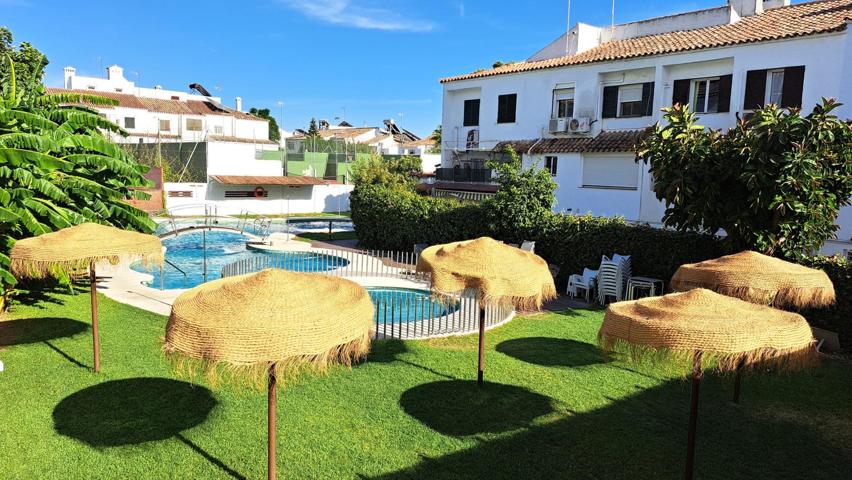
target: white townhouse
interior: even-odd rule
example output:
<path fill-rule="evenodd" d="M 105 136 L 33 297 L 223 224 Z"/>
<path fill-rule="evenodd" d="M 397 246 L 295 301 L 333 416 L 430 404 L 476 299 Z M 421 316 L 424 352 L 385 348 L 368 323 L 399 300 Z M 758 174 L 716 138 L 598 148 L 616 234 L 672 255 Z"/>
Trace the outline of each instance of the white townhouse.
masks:
<path fill-rule="evenodd" d="M 827 0 L 791 5 L 789 0 L 730 0 L 724 6 L 608 27 L 578 24 L 525 61 L 443 79 L 443 137 L 441 166 L 437 173 L 435 194 L 464 194 L 495 191 L 484 162 L 513 144 L 528 164 L 536 162 L 549 170 L 558 184 L 556 210 L 607 216 L 620 215 L 629 220 L 659 225 L 665 208 L 653 193 L 647 167 L 635 163 L 632 148 L 643 129 L 661 120 L 661 108 L 677 103 L 688 103 L 706 127 L 721 129 L 734 127 L 736 119 L 767 103 L 810 109 L 824 97 L 834 97 L 847 104 L 839 111 L 842 118 L 852 117 L 852 36 L 848 33 L 852 17 L 852 0 Z M 843 208 L 839 220 L 838 240 L 826 243 L 824 253 L 852 252 L 852 208 Z"/>
<path fill-rule="evenodd" d="M 183 214 L 203 214 L 205 205 L 216 205 L 220 214 L 250 213 L 271 214 L 331 211 L 348 206 L 348 194 L 352 187 L 321 179 L 286 176 L 281 160 L 267 159 L 263 152 L 279 150 L 279 143 L 269 140 L 269 122 L 243 111 L 241 98 L 236 96 L 234 108 L 223 105 L 220 98 L 212 96 L 200 84 L 194 83 L 188 87 L 198 93 L 142 87 L 125 78 L 122 67 L 115 65 L 108 68 L 105 78 L 78 76 L 74 67 L 65 67 L 64 88 L 48 88 L 49 92 L 72 92 L 98 95 L 117 101 L 115 106 L 89 106 L 127 131 L 128 137 L 110 133 L 113 142 L 128 144 L 159 144 L 162 155 L 173 155 L 200 170 L 204 181 L 164 184 L 166 208 L 184 207 Z"/>

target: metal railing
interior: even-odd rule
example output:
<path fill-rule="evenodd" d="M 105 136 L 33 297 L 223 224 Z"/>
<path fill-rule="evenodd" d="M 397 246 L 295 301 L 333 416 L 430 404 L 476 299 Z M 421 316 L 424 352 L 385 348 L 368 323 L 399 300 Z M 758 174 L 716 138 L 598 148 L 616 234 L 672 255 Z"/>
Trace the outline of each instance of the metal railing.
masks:
<path fill-rule="evenodd" d="M 379 286 L 372 294 L 376 309 L 374 338 L 416 339 L 475 332 L 478 328 L 479 310 L 478 293 L 474 290 L 466 290 L 459 295 L 442 297 L 439 301 L 429 294 L 431 284 L 429 274 L 415 271 L 419 254 L 413 252 L 336 250 L 330 249 L 312 249 L 305 251 L 277 252 L 237 261 L 222 268 L 222 278 L 255 272 L 270 268 L 280 268 L 303 272 L 328 274 L 337 277 L 384 278 L 410 281 L 402 284 L 395 282 L 393 286 Z M 485 310 L 486 329 L 511 319 L 514 313 L 511 309 L 497 306 L 487 306 Z"/>
<path fill-rule="evenodd" d="M 444 168 L 436 168 L 436 181 L 471 183 L 490 183 L 493 181 L 492 170 L 487 168 Z"/>

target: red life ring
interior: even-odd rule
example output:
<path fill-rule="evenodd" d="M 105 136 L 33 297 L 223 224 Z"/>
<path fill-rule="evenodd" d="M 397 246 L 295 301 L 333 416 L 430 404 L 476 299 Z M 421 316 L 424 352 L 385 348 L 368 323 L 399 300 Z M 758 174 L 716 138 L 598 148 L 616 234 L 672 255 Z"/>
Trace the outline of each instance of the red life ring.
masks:
<path fill-rule="evenodd" d="M 260 186 L 257 186 L 254 190 L 254 195 L 256 199 L 260 199 L 264 198 L 266 192 L 264 188 Z"/>

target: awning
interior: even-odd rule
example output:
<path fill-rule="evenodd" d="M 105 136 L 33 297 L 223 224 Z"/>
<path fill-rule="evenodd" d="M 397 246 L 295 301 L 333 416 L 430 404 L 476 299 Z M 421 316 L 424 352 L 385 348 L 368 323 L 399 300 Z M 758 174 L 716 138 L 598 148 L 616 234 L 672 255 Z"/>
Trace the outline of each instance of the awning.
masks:
<path fill-rule="evenodd" d="M 247 176 L 225 175 L 211 175 L 210 178 L 215 182 L 227 185 L 268 185 L 301 186 L 326 185 L 331 182 L 318 178 L 305 176 Z"/>

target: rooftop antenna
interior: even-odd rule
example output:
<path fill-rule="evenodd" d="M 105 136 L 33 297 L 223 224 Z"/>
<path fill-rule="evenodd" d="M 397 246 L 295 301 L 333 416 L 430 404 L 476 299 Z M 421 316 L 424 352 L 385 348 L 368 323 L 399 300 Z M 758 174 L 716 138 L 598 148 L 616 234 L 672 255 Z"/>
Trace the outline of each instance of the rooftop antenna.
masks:
<path fill-rule="evenodd" d="M 615 0 L 612 0 L 611 22 L 611 28 L 614 34 L 615 18 Z"/>
<path fill-rule="evenodd" d="M 569 53 L 570 44 L 571 22 L 571 0 L 568 0 L 568 6 L 566 22 L 567 26 L 566 33 L 565 54 L 568 55 Z"/>

